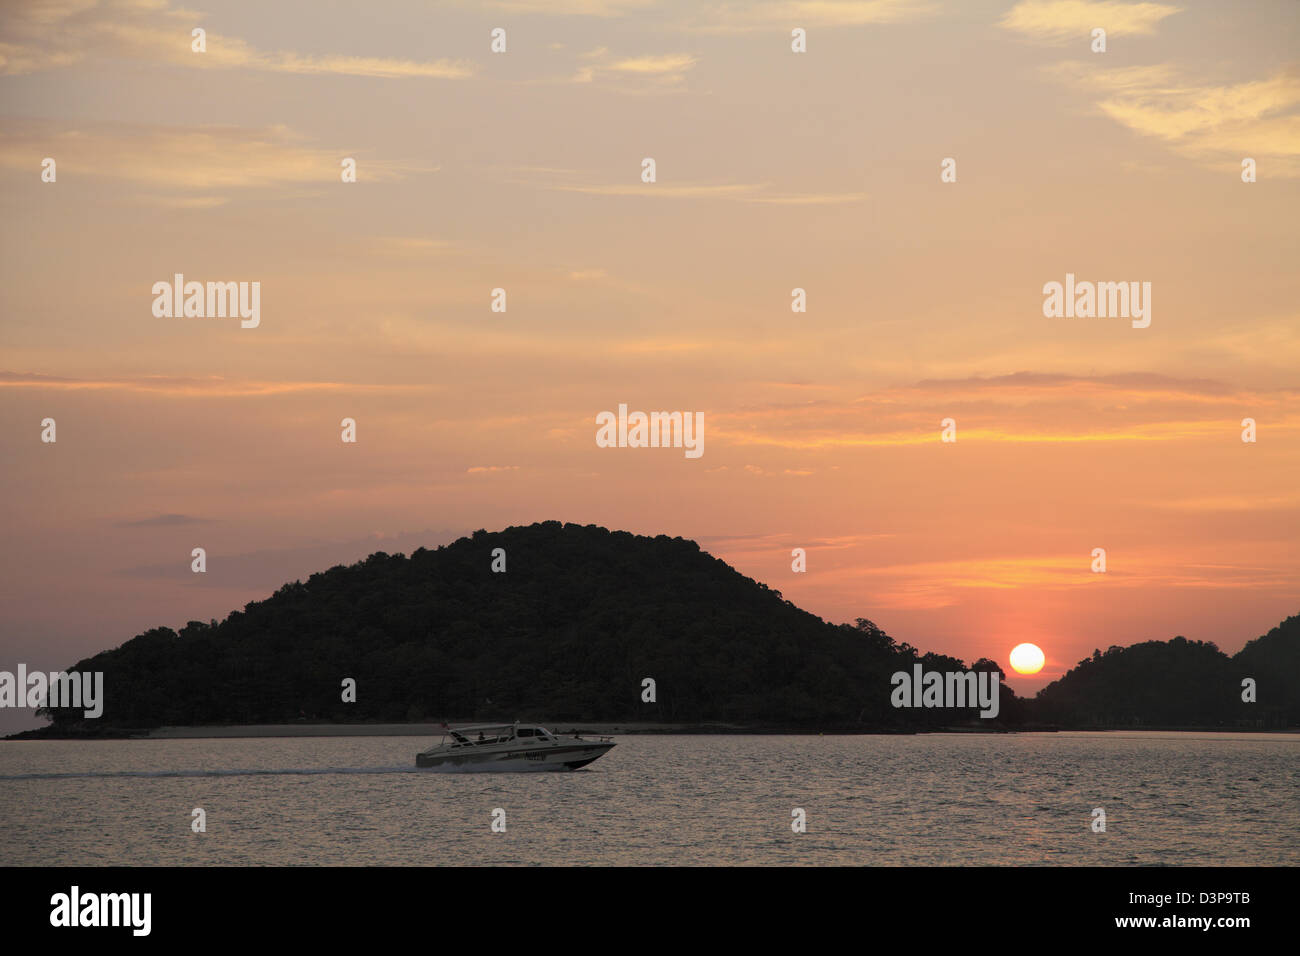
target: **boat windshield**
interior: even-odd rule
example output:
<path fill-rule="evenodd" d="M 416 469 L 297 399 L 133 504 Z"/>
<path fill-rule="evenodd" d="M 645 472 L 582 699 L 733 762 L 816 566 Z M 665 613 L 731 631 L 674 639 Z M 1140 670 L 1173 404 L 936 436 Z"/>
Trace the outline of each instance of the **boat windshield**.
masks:
<path fill-rule="evenodd" d="M 512 734 L 509 727 L 485 727 L 481 728 L 463 728 L 459 730 L 452 730 L 448 732 L 452 740 L 452 747 L 465 746 L 479 746 L 485 744 L 503 742 L 512 739 Z"/>
<path fill-rule="evenodd" d="M 515 739 L 554 740 L 557 736 L 546 728 L 539 725 L 517 726 L 505 725 L 501 726 L 465 727 L 447 731 L 452 747 L 474 747 L 486 744 L 505 743 Z"/>
<path fill-rule="evenodd" d="M 551 739 L 554 735 L 544 727 L 538 726 L 519 726 L 516 731 L 517 738 L 526 738 Z"/>

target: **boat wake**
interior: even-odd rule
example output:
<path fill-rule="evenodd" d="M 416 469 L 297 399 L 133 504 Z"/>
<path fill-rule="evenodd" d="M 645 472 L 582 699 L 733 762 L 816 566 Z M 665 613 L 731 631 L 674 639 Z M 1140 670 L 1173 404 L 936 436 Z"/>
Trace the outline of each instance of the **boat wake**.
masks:
<path fill-rule="evenodd" d="M 334 768 L 304 768 L 185 770 L 129 771 L 37 773 L 0 775 L 0 781 L 83 779 L 141 778 L 189 778 L 247 776 L 294 776 L 372 774 L 412 774 L 426 772 L 410 766 L 388 767 Z"/>

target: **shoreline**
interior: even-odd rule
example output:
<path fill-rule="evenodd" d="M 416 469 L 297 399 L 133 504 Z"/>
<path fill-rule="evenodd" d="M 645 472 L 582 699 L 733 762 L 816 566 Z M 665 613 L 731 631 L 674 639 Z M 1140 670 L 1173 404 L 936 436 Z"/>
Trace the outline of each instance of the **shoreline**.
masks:
<path fill-rule="evenodd" d="M 440 723 L 317 724 L 278 724 L 222 726 L 160 727 L 139 736 L 143 739 L 179 739 L 257 737 L 333 737 L 398 736 L 441 737 L 447 729 Z M 698 728 L 705 725 L 636 722 L 618 723 L 599 722 L 576 724 L 553 724 L 539 721 L 558 734 L 579 731 L 592 734 L 681 733 L 699 732 Z M 713 725 L 713 732 L 735 732 L 737 725 Z M 464 721 L 451 726 L 461 726 L 472 722 Z"/>
<path fill-rule="evenodd" d="M 557 734 L 620 735 L 662 734 L 682 735 L 879 736 L 953 734 L 1080 733 L 1198 733 L 1266 735 L 1271 734 L 1296 734 L 1300 728 L 1146 727 L 1065 727 L 1045 725 L 1026 725 L 1018 727 L 980 727 L 958 726 L 917 729 L 827 727 L 819 729 L 773 725 L 761 726 L 723 723 L 597 722 L 558 722 L 536 721 Z M 69 740 L 170 740 L 193 739 L 349 737 L 392 736 L 438 738 L 446 732 L 443 723 L 292 723 L 278 724 L 167 726 L 149 729 L 124 729 L 95 733 L 50 733 L 48 728 L 8 735 L 0 741 Z M 475 722 L 458 720 L 452 726 L 461 726 Z"/>

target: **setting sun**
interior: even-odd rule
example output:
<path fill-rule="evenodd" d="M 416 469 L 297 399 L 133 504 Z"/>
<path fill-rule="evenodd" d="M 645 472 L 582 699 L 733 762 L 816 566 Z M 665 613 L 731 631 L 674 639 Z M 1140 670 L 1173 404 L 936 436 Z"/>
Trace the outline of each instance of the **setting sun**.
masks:
<path fill-rule="evenodd" d="M 1026 675 L 1038 673 L 1045 664 L 1045 656 L 1042 650 L 1036 645 L 1032 643 L 1022 643 L 1013 648 L 1010 654 L 1010 665 L 1017 673 Z"/>

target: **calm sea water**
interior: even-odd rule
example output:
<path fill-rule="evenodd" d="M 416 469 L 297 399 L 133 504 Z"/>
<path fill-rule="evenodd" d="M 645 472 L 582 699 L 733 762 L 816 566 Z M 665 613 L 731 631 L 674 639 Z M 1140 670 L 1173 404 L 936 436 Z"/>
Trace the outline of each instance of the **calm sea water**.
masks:
<path fill-rule="evenodd" d="M 581 772 L 527 774 L 438 774 L 413 769 L 414 753 L 427 743 L 414 737 L 284 738 L 0 743 L 0 865 L 528 864 L 1079 865 L 1300 864 L 1300 735 L 1064 734 L 841 736 L 621 736 L 616 749 Z M 207 833 L 191 832 L 191 810 L 206 810 Z M 1090 831 L 1094 806 L 1107 812 L 1107 832 Z M 792 809 L 806 811 L 807 833 L 791 832 Z M 506 832 L 490 830 L 495 808 L 505 809 Z"/>

